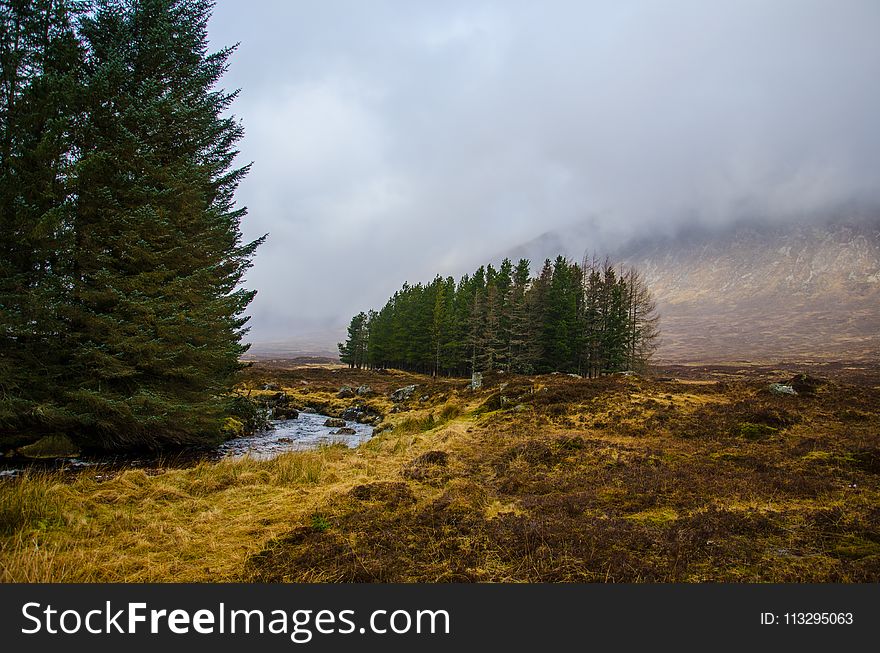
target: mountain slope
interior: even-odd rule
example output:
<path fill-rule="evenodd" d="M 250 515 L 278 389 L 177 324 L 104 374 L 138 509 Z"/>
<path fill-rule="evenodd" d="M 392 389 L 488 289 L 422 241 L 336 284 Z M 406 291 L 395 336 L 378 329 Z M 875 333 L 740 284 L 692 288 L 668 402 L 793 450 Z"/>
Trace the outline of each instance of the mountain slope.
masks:
<path fill-rule="evenodd" d="M 661 316 L 662 343 L 657 357 L 672 361 L 712 361 L 786 359 L 856 359 L 880 357 L 880 220 L 847 223 L 766 225 L 744 224 L 723 230 L 689 230 L 673 238 L 645 239 L 616 252 L 612 258 L 642 270 L 656 298 Z M 545 256 L 542 245 L 564 241 L 576 256 L 578 242 L 548 233 L 519 249 L 538 261 Z"/>

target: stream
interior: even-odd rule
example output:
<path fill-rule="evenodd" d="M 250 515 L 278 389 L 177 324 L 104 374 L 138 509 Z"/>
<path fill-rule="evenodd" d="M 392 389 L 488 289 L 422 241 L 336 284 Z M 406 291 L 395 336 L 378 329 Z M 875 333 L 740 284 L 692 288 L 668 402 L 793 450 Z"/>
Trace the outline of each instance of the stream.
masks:
<path fill-rule="evenodd" d="M 301 412 L 296 419 L 273 421 L 273 428 L 250 435 L 229 440 L 213 448 L 186 449 L 172 454 L 131 456 L 115 455 L 46 459 L 0 458 L 0 479 L 17 477 L 27 469 L 48 470 L 63 470 L 70 473 L 93 472 L 99 477 L 106 473 L 127 469 L 167 467 L 188 467 L 203 461 L 210 461 L 225 458 L 239 458 L 247 455 L 260 460 L 268 460 L 286 452 L 314 449 L 324 445 L 342 443 L 351 448 L 355 448 L 372 437 L 373 426 L 346 420 L 346 427 L 353 429 L 355 434 L 337 434 L 338 428 L 323 425 L 329 417 L 321 414 Z"/>
<path fill-rule="evenodd" d="M 354 429 L 357 433 L 345 435 L 336 434 L 339 428 L 323 426 L 328 416 L 315 413 L 300 413 L 297 419 L 285 420 L 274 422 L 276 428 L 249 436 L 226 441 L 217 448 L 220 457 L 249 455 L 254 458 L 263 460 L 272 458 L 284 452 L 312 449 L 325 445 L 342 442 L 352 449 L 370 438 L 373 432 L 373 426 L 346 421 L 346 427 Z"/>

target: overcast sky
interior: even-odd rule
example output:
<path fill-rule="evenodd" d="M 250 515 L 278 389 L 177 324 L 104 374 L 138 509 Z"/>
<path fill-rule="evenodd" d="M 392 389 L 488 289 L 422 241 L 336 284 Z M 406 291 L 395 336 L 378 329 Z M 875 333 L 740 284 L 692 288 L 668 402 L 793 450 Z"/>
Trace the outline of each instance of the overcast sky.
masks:
<path fill-rule="evenodd" d="M 460 274 L 547 231 L 588 220 L 593 226 L 583 247 L 607 250 L 629 238 L 694 220 L 712 224 L 743 217 L 776 220 L 832 211 L 842 203 L 880 200 L 880 1 L 788 0 L 548 2 L 480 2 L 219 0 L 210 28 L 213 48 L 241 42 L 222 85 L 242 90 L 233 110 L 247 129 L 240 160 L 255 162 L 237 197 L 251 211 L 243 225 L 247 237 L 270 233 L 248 276 L 248 286 L 259 291 L 251 309 L 253 342 L 308 338 L 341 328 L 356 311 L 380 306 L 402 283 Z"/>

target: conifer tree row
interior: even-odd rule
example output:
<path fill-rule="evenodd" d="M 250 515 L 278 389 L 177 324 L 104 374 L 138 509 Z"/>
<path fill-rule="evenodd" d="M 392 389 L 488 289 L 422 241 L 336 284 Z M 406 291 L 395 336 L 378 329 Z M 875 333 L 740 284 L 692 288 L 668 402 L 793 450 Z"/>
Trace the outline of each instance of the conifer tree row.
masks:
<path fill-rule="evenodd" d="M 236 94 L 216 89 L 233 49 L 208 53 L 207 23 L 213 4 L 207 0 L 3 0 L 0 4 L 0 207 L 0 444 L 12 446 L 62 432 L 81 445 L 108 449 L 162 447 L 220 440 L 230 388 L 244 351 L 245 309 L 255 293 L 239 288 L 259 241 L 244 243 L 239 226 L 246 210 L 235 207 L 234 192 L 248 169 L 233 166 L 243 128 L 226 113 Z"/>
<path fill-rule="evenodd" d="M 651 293 L 637 271 L 619 269 L 610 261 L 585 260 L 579 264 L 560 256 L 551 262 L 548 258 L 536 278 L 531 277 L 529 260 L 522 259 L 515 265 L 506 258 L 497 269 L 488 264 L 457 282 L 452 278 L 437 277 L 429 284 L 403 285 L 380 310 L 357 314 L 351 321 L 346 342 L 339 344 L 340 359 L 354 368 L 395 368 L 431 374 L 464 376 L 476 371 L 501 370 L 521 374 L 557 372 L 576 373 L 592 377 L 625 370 L 644 370 L 653 354 L 659 333 L 658 319 Z"/>

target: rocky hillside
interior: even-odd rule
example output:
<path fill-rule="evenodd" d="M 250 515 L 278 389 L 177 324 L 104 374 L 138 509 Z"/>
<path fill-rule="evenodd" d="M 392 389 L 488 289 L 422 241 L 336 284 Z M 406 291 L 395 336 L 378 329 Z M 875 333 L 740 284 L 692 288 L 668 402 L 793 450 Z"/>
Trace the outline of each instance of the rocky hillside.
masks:
<path fill-rule="evenodd" d="M 658 357 L 672 361 L 707 361 L 803 359 L 859 359 L 880 357 L 880 220 L 870 221 L 775 225 L 742 224 L 723 231 L 687 230 L 674 237 L 638 241 L 615 253 L 614 258 L 643 270 L 659 304 L 663 337 Z M 519 249 L 535 261 L 547 255 L 544 245 L 558 245 L 559 238 L 549 233 Z M 564 237 L 569 255 L 579 258 L 589 246 L 588 238 Z"/>
<path fill-rule="evenodd" d="M 643 270 L 655 293 L 662 316 L 663 340 L 659 356 L 669 359 L 692 360 L 791 358 L 862 358 L 880 354 L 880 223 L 842 224 L 837 225 L 769 227 L 742 226 L 722 234 L 697 234 L 685 239 L 640 243 L 623 254 L 625 260 Z"/>

